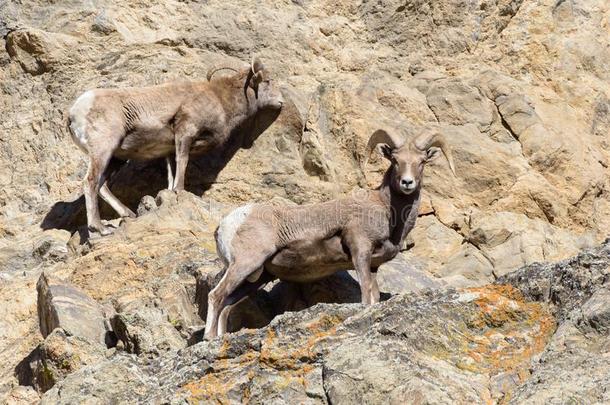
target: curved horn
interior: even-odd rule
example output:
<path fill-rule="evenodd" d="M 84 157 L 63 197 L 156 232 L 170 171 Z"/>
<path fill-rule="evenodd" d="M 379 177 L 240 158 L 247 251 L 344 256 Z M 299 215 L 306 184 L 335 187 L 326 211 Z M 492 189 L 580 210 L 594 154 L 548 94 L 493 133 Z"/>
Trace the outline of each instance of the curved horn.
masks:
<path fill-rule="evenodd" d="M 421 151 L 426 151 L 432 147 L 438 147 L 443 153 L 448 162 L 450 168 L 454 176 L 456 176 L 455 168 L 452 156 L 451 149 L 447 145 L 445 140 L 442 134 L 438 133 L 425 133 L 413 139 L 412 143 L 415 148 Z"/>
<path fill-rule="evenodd" d="M 368 160 L 373 149 L 379 144 L 384 143 L 388 145 L 394 149 L 401 147 L 405 143 L 404 139 L 398 136 L 389 134 L 389 133 L 382 129 L 379 129 L 374 132 L 369 139 L 365 151 L 365 155 L 363 164 L 363 168 L 367 166 Z"/>
<path fill-rule="evenodd" d="M 238 72 L 238 70 L 234 68 L 225 66 L 214 66 L 208 70 L 207 75 L 206 74 L 207 81 L 210 81 L 212 77 L 217 71 L 222 70 L 231 70 L 235 72 Z"/>

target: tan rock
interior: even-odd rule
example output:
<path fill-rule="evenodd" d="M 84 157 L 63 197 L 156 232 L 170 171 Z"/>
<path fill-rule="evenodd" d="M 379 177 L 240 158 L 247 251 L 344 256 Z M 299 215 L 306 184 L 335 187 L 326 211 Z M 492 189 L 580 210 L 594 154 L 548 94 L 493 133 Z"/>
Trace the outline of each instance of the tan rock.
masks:
<path fill-rule="evenodd" d="M 37 284 L 38 298 L 37 302 L 40 331 L 45 338 L 57 328 L 63 329 L 68 335 L 81 337 L 95 343 L 105 344 L 107 330 L 105 326 L 103 309 L 97 302 L 78 289 L 66 282 L 49 276 L 43 272 Z"/>
<path fill-rule="evenodd" d="M 24 29 L 11 32 L 7 38 L 7 50 L 9 55 L 17 59 L 25 71 L 31 74 L 36 75 L 55 70 L 60 65 L 74 59 L 75 54 L 70 51 L 77 48 L 78 40 L 68 35 L 55 33 L 46 32 L 38 29 Z"/>

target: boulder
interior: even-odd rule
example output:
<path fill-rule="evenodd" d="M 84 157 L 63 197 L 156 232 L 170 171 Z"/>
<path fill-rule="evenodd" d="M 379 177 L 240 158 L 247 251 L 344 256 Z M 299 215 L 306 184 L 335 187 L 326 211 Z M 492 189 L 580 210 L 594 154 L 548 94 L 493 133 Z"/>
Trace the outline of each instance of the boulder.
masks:
<path fill-rule="evenodd" d="M 597 332 L 603 335 L 608 335 L 610 332 L 610 284 L 607 288 L 598 290 L 584 303 L 582 310 L 582 323 Z"/>
<path fill-rule="evenodd" d="M 610 401 L 610 394 L 606 388 L 610 385 L 610 377 L 608 357 L 610 350 L 610 338 L 608 332 L 609 306 L 610 240 L 607 240 L 601 247 L 587 250 L 572 258 L 555 264 L 538 264 L 530 266 L 501 278 L 501 282 L 511 283 L 521 290 L 526 297 L 542 302 L 549 302 L 558 322 L 557 329 L 543 352 L 532 364 L 532 375 L 511 395 L 513 403 L 559 403 L 570 397 L 571 401 L 586 403 L 605 403 Z"/>
<path fill-rule="evenodd" d="M 105 358 L 106 347 L 97 343 L 93 343 L 87 339 L 79 336 L 70 336 L 61 328 L 53 330 L 37 348 L 38 353 L 38 357 L 34 371 L 32 384 L 39 391 L 44 393 L 68 375 L 76 371 L 85 366 L 94 364 Z"/>
<path fill-rule="evenodd" d="M 42 273 L 36 286 L 38 294 L 38 301 L 37 305 L 40 330 L 41 334 L 46 337 L 57 328 L 63 329 L 67 335 L 81 337 L 95 343 L 105 344 L 107 330 L 105 326 L 103 309 L 100 305 L 81 290 L 61 280 Z"/>
<path fill-rule="evenodd" d="M 32 387 L 19 385 L 12 388 L 8 392 L 5 398 L 6 404 L 17 405 L 28 405 L 40 402 L 40 396 L 38 392 Z"/>
<path fill-rule="evenodd" d="M 70 52 L 78 44 L 78 40 L 71 36 L 63 34 L 47 32 L 39 29 L 31 28 L 13 31 L 8 34 L 6 48 L 10 56 L 17 58 L 25 71 L 33 75 L 38 75 L 43 73 L 52 71 L 62 64 L 71 59 L 74 60 L 74 53 Z"/>
<path fill-rule="evenodd" d="M 177 350 L 186 346 L 186 340 L 182 338 L 177 329 L 179 325 L 173 320 L 169 318 L 167 313 L 162 312 L 160 309 L 152 307 L 141 307 L 125 312 L 120 312 L 113 316 L 111 320 L 112 329 L 118 339 L 128 353 L 133 353 L 138 355 L 155 356 L 165 352 Z"/>

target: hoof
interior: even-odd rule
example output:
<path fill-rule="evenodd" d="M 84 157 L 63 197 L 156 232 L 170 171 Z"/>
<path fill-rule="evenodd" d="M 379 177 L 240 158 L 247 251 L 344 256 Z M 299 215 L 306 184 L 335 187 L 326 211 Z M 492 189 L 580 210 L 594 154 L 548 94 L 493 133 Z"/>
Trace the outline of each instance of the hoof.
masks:
<path fill-rule="evenodd" d="M 210 341 L 217 337 L 218 335 L 215 333 L 210 332 L 206 332 L 203 337 L 203 341 Z"/>
<path fill-rule="evenodd" d="M 96 233 L 100 235 L 101 236 L 107 236 L 113 233 L 115 229 L 107 226 L 101 225 L 89 226 L 88 229 L 90 234 L 92 233 Z"/>

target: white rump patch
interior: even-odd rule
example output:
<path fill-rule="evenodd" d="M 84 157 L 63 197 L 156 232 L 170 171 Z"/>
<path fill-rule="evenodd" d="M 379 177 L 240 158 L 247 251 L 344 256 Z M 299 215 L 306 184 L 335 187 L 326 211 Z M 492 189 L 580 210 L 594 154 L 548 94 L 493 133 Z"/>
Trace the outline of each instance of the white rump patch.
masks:
<path fill-rule="evenodd" d="M 91 90 L 84 93 L 80 96 L 78 98 L 70 109 L 69 113 L 70 121 L 70 126 L 73 140 L 83 151 L 88 152 L 87 135 L 87 116 L 95 100 L 95 93 Z"/>
<path fill-rule="evenodd" d="M 254 204 L 247 204 L 234 210 L 222 219 L 219 225 L 216 238 L 217 248 L 217 253 L 226 264 L 232 263 L 233 257 L 231 250 L 231 245 L 235 234 L 241 225 L 246 219 L 254 206 Z"/>

